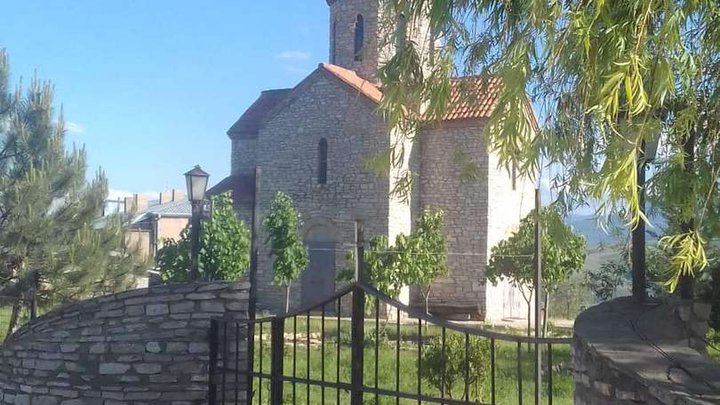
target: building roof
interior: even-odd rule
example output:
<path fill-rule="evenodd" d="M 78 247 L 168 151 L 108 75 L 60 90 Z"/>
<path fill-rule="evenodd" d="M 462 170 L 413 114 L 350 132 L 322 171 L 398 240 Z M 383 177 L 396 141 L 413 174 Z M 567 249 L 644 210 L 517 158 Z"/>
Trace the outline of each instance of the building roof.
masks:
<path fill-rule="evenodd" d="M 260 96 L 230 128 L 227 133 L 231 138 L 235 136 L 244 134 L 249 135 L 257 135 L 257 132 L 260 128 L 263 121 L 275 106 L 283 100 L 293 89 L 276 89 L 272 90 L 263 91 Z"/>
<path fill-rule="evenodd" d="M 253 199 L 255 191 L 255 182 L 254 175 L 232 175 L 225 178 L 207 191 L 208 195 L 218 195 L 230 191 L 234 202 L 251 202 Z"/>
<path fill-rule="evenodd" d="M 371 82 L 358 76 L 356 72 L 336 65 L 325 63 L 323 63 L 318 66 L 324 70 L 330 73 L 348 85 L 352 87 L 378 104 L 382 100 L 383 94 L 380 88 Z"/>
<path fill-rule="evenodd" d="M 501 82 L 499 78 L 484 79 L 478 76 L 452 78 L 449 104 L 442 120 L 447 121 L 467 119 L 489 118 L 497 104 L 498 98 L 501 88 Z M 330 64 L 324 63 L 319 66 L 376 103 L 381 102 L 383 95 L 382 89 L 373 83 L 362 78 L 354 71 Z"/>
<path fill-rule="evenodd" d="M 154 216 L 184 218 L 190 218 L 192 215 L 192 207 L 190 201 L 186 199 L 183 199 L 178 201 L 172 201 L 161 204 L 160 205 L 159 200 L 152 200 L 148 202 L 148 207 L 135 213 L 135 215 L 130 224 L 137 224 L 145 220 Z"/>
<path fill-rule="evenodd" d="M 502 88 L 501 79 L 496 77 L 488 78 L 477 76 L 465 76 L 451 79 L 451 85 L 449 105 L 443 116 L 442 121 L 452 121 L 489 118 L 497 106 Z M 280 109 L 280 104 L 287 100 L 289 95 L 301 86 L 299 85 L 293 89 L 284 89 L 264 91 L 257 100 L 253 103 L 230 129 L 227 134 L 232 138 L 243 135 L 256 136 L 263 124 L 272 116 L 275 109 Z M 383 95 L 382 88 L 376 84 L 361 77 L 354 71 L 330 63 L 321 63 L 316 71 L 323 71 L 328 73 L 377 104 L 381 102 Z M 528 100 L 525 106 L 533 127 L 537 130 L 538 124 Z"/>
<path fill-rule="evenodd" d="M 502 86 L 499 78 L 494 78 L 486 79 L 476 76 L 467 76 L 469 77 L 452 78 L 451 83 L 450 98 L 447 109 L 444 114 L 443 121 L 447 121 L 477 118 L 489 118 L 497 104 L 500 91 Z"/>

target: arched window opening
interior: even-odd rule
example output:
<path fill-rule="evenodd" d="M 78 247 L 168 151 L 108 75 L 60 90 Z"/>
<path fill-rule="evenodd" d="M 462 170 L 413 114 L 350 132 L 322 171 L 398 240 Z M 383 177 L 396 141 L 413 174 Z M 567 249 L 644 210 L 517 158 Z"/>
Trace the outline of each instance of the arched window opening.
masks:
<path fill-rule="evenodd" d="M 319 155 L 318 178 L 318 184 L 327 184 L 328 158 L 328 143 L 326 139 L 322 138 L 319 143 Z"/>
<path fill-rule="evenodd" d="M 363 15 L 359 14 L 356 19 L 355 26 L 355 36 L 354 49 L 355 61 L 362 61 L 362 52 L 364 44 L 364 20 Z"/>

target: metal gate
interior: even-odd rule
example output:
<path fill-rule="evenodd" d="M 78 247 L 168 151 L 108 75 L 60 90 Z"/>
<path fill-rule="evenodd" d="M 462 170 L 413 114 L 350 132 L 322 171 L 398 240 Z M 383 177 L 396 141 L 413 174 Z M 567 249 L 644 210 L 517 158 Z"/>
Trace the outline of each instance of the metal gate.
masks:
<path fill-rule="evenodd" d="M 557 393 L 568 388 L 567 380 L 557 388 L 556 379 L 571 380 L 568 338 L 538 338 L 498 333 L 455 323 L 425 314 L 388 297 L 366 283 L 356 282 L 323 301 L 295 313 L 241 323 L 214 319 L 211 330 L 210 404 L 361 404 L 365 403 L 386 404 L 432 403 L 441 404 L 552 403 Z M 240 345 L 246 342 L 252 359 L 243 356 Z M 543 353 L 542 363 L 537 365 L 537 349 Z M 248 330 L 253 330 L 253 339 L 245 339 Z"/>

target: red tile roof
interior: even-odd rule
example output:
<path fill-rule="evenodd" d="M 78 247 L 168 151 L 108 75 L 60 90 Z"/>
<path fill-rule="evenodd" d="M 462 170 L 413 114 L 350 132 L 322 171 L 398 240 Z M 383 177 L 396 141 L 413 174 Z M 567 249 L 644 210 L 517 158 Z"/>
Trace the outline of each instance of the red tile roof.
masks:
<path fill-rule="evenodd" d="M 452 79 L 451 86 L 450 103 L 443 117 L 443 121 L 479 118 L 488 118 L 497 104 L 498 96 L 502 84 L 498 78 L 483 79 L 475 76 Z M 338 78 L 378 104 L 383 96 L 382 90 L 376 85 L 358 76 L 356 72 L 335 65 L 323 63 L 319 66 Z"/>
<path fill-rule="evenodd" d="M 482 78 L 478 76 L 452 78 L 449 104 L 443 116 L 442 121 L 448 121 L 489 118 L 496 107 L 502 84 L 499 78 Z M 265 90 L 228 131 L 228 135 L 232 138 L 238 136 L 256 136 L 259 129 L 274 109 L 287 98 L 294 89 Z M 323 63 L 317 68 L 332 75 L 368 98 L 375 103 L 379 103 L 383 97 L 382 89 L 376 84 L 358 76 L 356 72 L 333 64 Z M 538 127 L 532 108 L 528 102 L 526 107 L 534 128 Z"/>
<path fill-rule="evenodd" d="M 293 89 L 279 89 L 263 91 L 260 96 L 245 112 L 233 125 L 228 131 L 227 134 L 232 137 L 242 134 L 256 135 L 262 123 L 273 108 L 283 100 Z"/>
<path fill-rule="evenodd" d="M 451 88 L 449 104 L 443 117 L 443 121 L 447 121 L 476 118 L 489 118 L 497 104 L 499 93 L 501 89 L 501 82 L 499 78 L 484 79 L 476 76 L 470 76 L 468 77 L 454 78 L 451 82 Z"/>
<path fill-rule="evenodd" d="M 380 102 L 383 96 L 382 91 L 374 84 L 358 76 L 356 72 L 332 64 L 322 63 L 319 67 L 332 74 L 361 93 L 369 98 L 376 103 Z"/>

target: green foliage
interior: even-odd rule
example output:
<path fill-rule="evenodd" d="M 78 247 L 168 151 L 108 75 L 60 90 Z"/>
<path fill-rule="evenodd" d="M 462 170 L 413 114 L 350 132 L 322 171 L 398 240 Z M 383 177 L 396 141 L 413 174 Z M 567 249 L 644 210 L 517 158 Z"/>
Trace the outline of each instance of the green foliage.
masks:
<path fill-rule="evenodd" d="M 553 206 L 541 209 L 542 241 L 542 262 L 543 284 L 546 290 L 551 293 L 572 273 L 582 269 L 585 259 L 585 240 L 581 235 L 575 234 L 571 228 L 563 222 L 562 217 Z M 525 287 L 532 290 L 534 286 L 535 269 L 533 257 L 535 252 L 535 230 L 534 211 L 521 220 L 518 231 L 507 239 L 502 241 L 491 250 L 491 256 L 486 272 L 489 281 L 495 283 L 500 279 L 508 279 L 515 287 Z"/>
<path fill-rule="evenodd" d="M 186 227 L 181 233 L 179 240 L 171 238 L 162 241 L 162 246 L 157 252 L 155 256 L 155 268 L 160 272 L 160 278 L 163 283 L 174 283 L 189 282 L 190 252 L 190 242 L 189 227 Z M 202 268 L 202 263 L 199 263 L 199 267 Z"/>
<path fill-rule="evenodd" d="M 393 127 L 409 130 L 440 119 L 448 108 L 451 75 L 470 75 L 501 80 L 497 105 L 485 127 L 484 142 L 509 172 L 514 167 L 519 175 L 533 177 L 544 163 L 559 169 L 552 183 L 558 185 L 558 199 L 568 210 L 592 200 L 600 201 L 599 216 L 625 215 L 630 227 L 647 218 L 642 215 L 636 173 L 642 166 L 642 146 L 662 136 L 663 140 L 649 186 L 649 200 L 681 223 L 695 223 L 690 229 L 674 229 L 666 241 L 673 250 L 668 286 L 674 288 L 680 275 L 696 276 L 708 265 L 704 243 L 720 231 L 719 177 L 720 155 L 716 146 L 720 138 L 720 123 L 716 113 L 720 108 L 720 3 L 713 0 L 681 1 L 629 0 L 607 1 L 570 0 L 565 2 L 533 0 L 523 2 L 495 0 L 465 1 L 431 0 L 382 0 L 388 21 L 401 13 L 411 22 L 429 16 L 430 31 L 444 42 L 431 65 L 421 55 L 420 45 L 408 40 L 379 72 L 385 96 L 381 108 Z M 528 115 L 528 98 L 544 114 L 536 132 Z M 470 89 L 459 94 L 469 104 L 477 102 L 476 93 Z M 413 131 L 399 131 L 413 137 Z"/>
<path fill-rule="evenodd" d="M 404 286 L 415 285 L 424 287 L 429 290 L 429 285 L 438 277 L 447 273 L 447 248 L 443 228 L 443 221 L 444 213 L 440 210 L 425 210 L 416 223 L 416 230 L 409 235 L 399 234 L 393 246 L 388 246 L 388 238 L 383 235 L 376 236 L 371 239 L 365 253 L 366 277 L 376 288 L 391 297 L 397 298 Z M 339 278 L 346 281 L 351 279 L 354 272 L 348 269 L 340 273 Z M 351 251 L 347 257 L 349 263 L 354 261 L 354 255 Z"/>
<path fill-rule="evenodd" d="M 126 289 L 134 284 L 137 277 L 147 270 L 146 263 L 136 247 L 127 242 L 123 228 L 125 218 L 115 214 L 101 218 L 108 190 L 106 177 L 100 170 L 90 182 L 86 180 L 86 154 L 84 149 L 73 148 L 68 151 L 65 144 L 65 122 L 61 112 L 58 118 L 54 112 L 52 85 L 33 79 L 27 89 L 10 90 L 8 61 L 4 50 L 0 50 L 0 289 L 1 305 L 12 305 L 12 312 L 9 330 L 14 328 L 22 305 L 28 305 L 36 286 L 39 304 L 46 307 L 69 300 L 75 300 Z"/>
<path fill-rule="evenodd" d="M 486 381 L 490 372 L 490 348 L 488 340 L 475 337 L 470 337 L 467 342 L 470 348 L 466 347 L 466 339 L 456 334 L 447 334 L 444 349 L 442 338 L 438 337 L 434 338 L 424 347 L 419 363 L 422 378 L 439 391 L 444 386 L 446 394 L 452 399 L 453 389 L 458 385 L 463 385 L 465 381 L 466 363 L 468 367 L 468 385 L 477 390 L 476 382 Z M 474 398 L 483 396 L 484 392 L 475 392 Z M 466 360 L 466 349 L 468 354 L 468 358 Z M 486 389 L 485 383 L 482 389 Z"/>
<path fill-rule="evenodd" d="M 699 281 L 698 295 L 700 300 L 711 304 L 711 311 L 709 323 L 710 327 L 720 331 L 720 263 L 715 262 L 711 265 L 710 269 L 703 279 Z M 717 342 L 717 346 L 720 347 L 720 333 L 716 332 Z"/>
<path fill-rule="evenodd" d="M 266 241 L 270 246 L 270 254 L 273 258 L 273 282 L 277 285 L 286 286 L 286 312 L 289 307 L 289 286 L 298 279 L 309 263 L 309 256 L 307 248 L 304 244 L 300 235 L 301 219 L 300 215 L 295 208 L 292 200 L 286 193 L 278 192 L 275 196 L 267 216 L 263 222 L 268 236 Z"/>
<path fill-rule="evenodd" d="M 237 280 L 245 274 L 250 266 L 251 235 L 249 230 L 242 220 L 238 218 L 233 208 L 232 198 L 228 192 L 221 195 L 212 197 L 212 218 L 203 225 L 200 240 L 201 249 L 199 255 L 203 268 L 202 272 L 207 280 Z"/>
<path fill-rule="evenodd" d="M 590 288 L 597 299 L 601 301 L 607 301 L 613 298 L 616 290 L 624 282 L 624 277 L 628 272 L 628 268 L 626 262 L 612 260 L 604 263 L 597 269 L 592 269 L 587 272 L 585 281 L 586 285 Z"/>
<path fill-rule="evenodd" d="M 213 210 L 211 219 L 202 224 L 201 228 L 199 258 L 199 269 L 200 277 L 205 280 L 222 280 L 231 281 L 240 279 L 247 271 L 250 265 L 250 233 L 243 221 L 238 218 L 233 209 L 232 200 L 229 193 L 211 197 Z M 190 237 L 190 230 L 188 225 L 182 232 L 179 240 L 170 239 L 164 241 L 163 246 L 156 255 L 156 267 L 160 272 L 161 281 L 165 283 L 189 281 Z"/>

